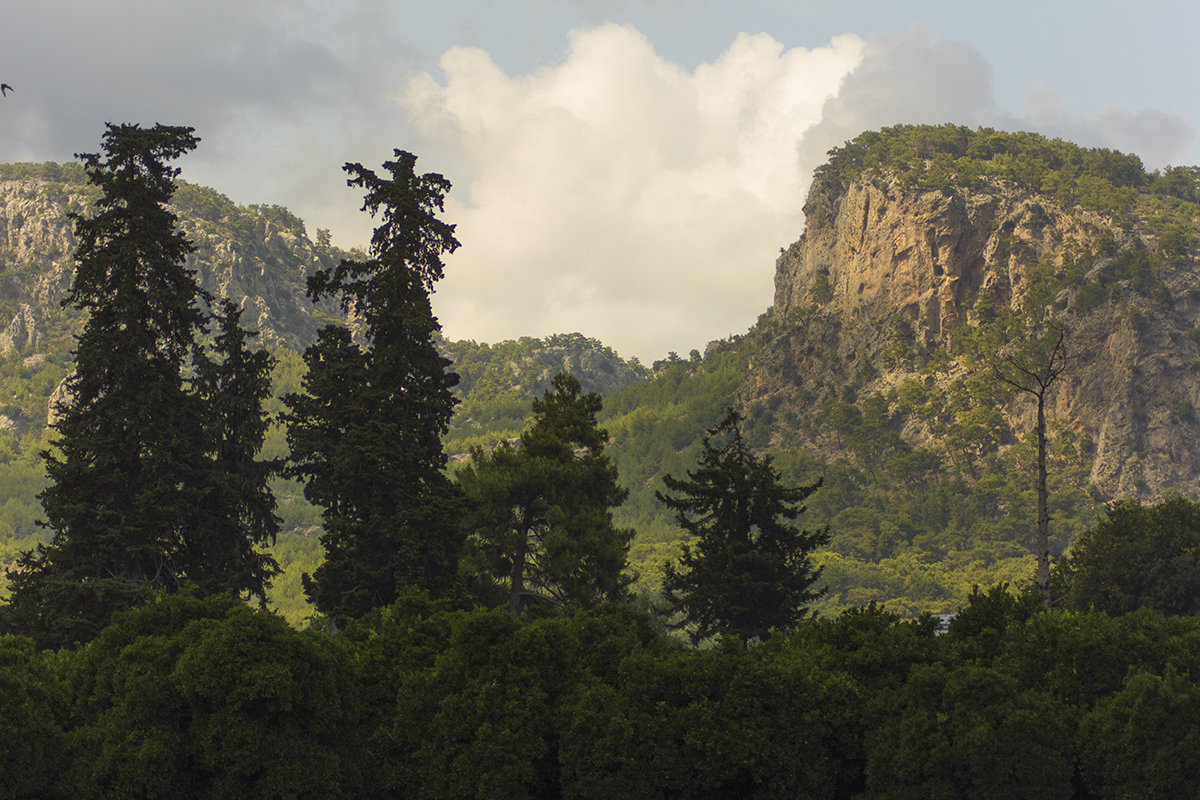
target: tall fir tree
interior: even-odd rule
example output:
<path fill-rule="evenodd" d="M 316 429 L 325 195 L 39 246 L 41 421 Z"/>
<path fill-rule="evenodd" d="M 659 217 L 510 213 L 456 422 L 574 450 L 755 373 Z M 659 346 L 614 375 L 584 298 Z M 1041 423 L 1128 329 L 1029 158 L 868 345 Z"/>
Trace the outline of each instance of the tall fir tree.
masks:
<path fill-rule="evenodd" d="M 665 566 L 664 595 L 673 611 L 680 616 L 676 628 L 687 628 L 695 643 L 716 635 L 737 635 L 746 641 L 765 638 L 772 629 L 786 627 L 804 618 L 806 605 L 824 592 L 810 588 L 820 575 L 809 554 L 829 541 L 828 529 L 807 532 L 791 524 L 804 510 L 802 502 L 821 485 L 784 487 L 768 456 L 760 457 L 751 452 L 740 432 L 741 416 L 731 407 L 703 441 L 699 466 L 684 480 L 663 476 L 669 494 L 655 492 L 658 500 L 676 512 L 678 524 L 695 537 L 695 549 L 685 544 L 679 566 L 669 562 Z"/>
<path fill-rule="evenodd" d="M 22 555 L 9 573 L 12 600 L 2 613 L 4 628 L 34 636 L 41 646 L 69 646 L 89 640 L 118 612 L 155 590 L 170 591 L 193 579 L 202 591 L 262 592 L 259 580 L 269 576 L 270 564 L 244 540 L 262 541 L 261 529 L 225 504 L 243 505 L 250 494 L 273 507 L 262 472 L 225 476 L 231 465 L 226 440 L 240 436 L 252 450 L 254 434 L 230 433 L 261 413 L 263 356 L 247 354 L 225 319 L 217 343 L 219 363 L 193 361 L 208 318 L 202 306 L 209 301 L 185 261 L 192 249 L 168 206 L 179 170 L 167 163 L 192 150 L 198 141 L 191 127 L 108 125 L 100 153 L 81 156 L 90 180 L 102 192 L 90 217 L 76 216 L 76 278 L 63 304 L 89 313 L 75 351 L 75 370 L 66 383 L 66 399 L 59 404 L 52 451 L 43 454 L 50 483 L 40 496 L 52 536 L 49 543 Z M 236 373 L 250 364 L 247 406 L 231 411 L 240 401 L 222 395 L 246 384 Z M 184 376 L 195 369 L 197 386 Z M 233 518 L 240 524 L 223 526 L 219 521 Z M 231 460 L 246 459 L 246 448 Z M 239 482 L 236 492 L 223 488 Z"/>
<path fill-rule="evenodd" d="M 465 519 L 469 535 L 465 565 L 481 595 L 516 610 L 531 599 L 565 605 L 585 606 L 624 595 L 628 585 L 627 554 L 634 531 L 614 526 L 611 509 L 624 501 L 628 492 L 618 484 L 616 468 L 603 451 L 608 434 L 597 425 L 596 416 L 601 408 L 601 397 L 592 391 L 583 395 L 577 378 L 560 373 L 541 399 L 533 401 L 534 420 L 515 448 L 505 443 L 488 454 L 476 447 L 470 463 L 459 471 L 456 477 L 468 501 Z"/>
<path fill-rule="evenodd" d="M 451 184 L 439 174 L 416 175 L 414 155 L 397 150 L 384 178 L 358 164 L 347 164 L 348 184 L 365 190 L 364 210 L 379 218 L 367 260 L 346 260 L 309 278 L 309 296 L 314 300 L 340 293 L 343 307 L 362 323 L 357 340 L 344 326 L 326 326 L 304 356 L 308 370 L 301 393 L 288 395 L 289 475 L 304 480 L 306 498 L 324 509 L 326 561 L 304 580 L 306 593 L 317 608 L 337 622 L 392 602 L 401 587 L 414 586 L 439 594 L 449 592 L 455 581 L 456 559 L 461 543 L 454 517 L 457 500 L 444 471 L 446 458 L 441 445 L 456 403 L 451 391 L 458 379 L 434 345 L 434 335 L 440 330 L 428 297 L 443 271 L 442 256 L 458 248 L 453 226 L 437 219 Z"/>
<path fill-rule="evenodd" d="M 271 373 L 276 360 L 264 350 L 251 350 L 247 342 L 257 334 L 247 332 L 240 324 L 241 309 L 226 298 L 211 317 L 216 326 L 211 353 L 198 345 L 194 352 L 192 386 L 205 411 L 206 451 L 205 472 L 199 482 L 200 500 L 184 540 L 181 564 L 185 576 L 204 593 L 226 592 L 254 597 L 263 603 L 271 578 L 280 571 L 275 559 L 260 548 L 275 542 L 280 522 L 269 480 L 283 468 L 277 459 L 258 459 L 271 421 L 262 408 L 271 394 Z"/>
<path fill-rule="evenodd" d="M 53 537 L 49 544 L 21 557 L 12 580 L 11 615 L 43 641 L 64 644 L 89 640 L 115 611 L 130 605 L 142 587 L 173 588 L 181 577 L 176 561 L 189 514 L 199 498 L 190 485 L 203 439 L 202 408 L 184 386 L 182 369 L 205 319 L 195 302 L 200 289 L 184 262 L 191 249 L 168 206 L 179 171 L 166 163 L 193 149 L 198 141 L 189 127 L 109 125 L 103 138 L 103 154 L 81 155 L 90 181 L 102 191 L 93 217 L 74 216 L 77 240 L 75 281 L 63 303 L 90 313 L 75 350 L 75 370 L 66 383 L 68 399 L 57 408 L 55 450 L 44 454 L 50 485 L 40 496 Z"/>

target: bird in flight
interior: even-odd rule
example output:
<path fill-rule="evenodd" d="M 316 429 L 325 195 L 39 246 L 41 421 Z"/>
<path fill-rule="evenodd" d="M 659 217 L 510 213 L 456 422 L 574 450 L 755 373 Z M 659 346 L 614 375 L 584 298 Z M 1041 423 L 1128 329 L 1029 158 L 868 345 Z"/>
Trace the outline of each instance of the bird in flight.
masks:
<path fill-rule="evenodd" d="M 0 96 L 6 97 L 8 91 L 14 91 L 13 87 L 6 83 L 0 83 Z"/>

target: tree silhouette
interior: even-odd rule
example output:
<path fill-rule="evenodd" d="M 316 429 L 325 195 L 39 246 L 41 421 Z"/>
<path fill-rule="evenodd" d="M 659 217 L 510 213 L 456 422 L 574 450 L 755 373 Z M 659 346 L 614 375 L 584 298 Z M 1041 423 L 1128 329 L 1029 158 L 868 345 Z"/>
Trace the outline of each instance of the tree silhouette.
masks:
<path fill-rule="evenodd" d="M 326 561 L 304 580 L 306 595 L 336 622 L 392 602 L 401 587 L 416 586 L 438 593 L 448 592 L 455 580 L 457 555 L 462 541 L 454 515 L 456 504 L 453 488 L 443 473 L 446 460 L 441 444 L 456 402 L 450 391 L 459 379 L 433 344 L 439 328 L 430 306 L 429 293 L 442 274 L 442 255 L 458 248 L 453 226 L 436 218 L 451 184 L 439 174 L 416 175 L 414 155 L 397 150 L 384 178 L 358 164 L 345 164 L 349 185 L 365 189 L 364 210 L 380 217 L 367 260 L 344 260 L 335 269 L 319 271 L 308 280 L 312 300 L 340 293 L 343 307 L 363 323 L 357 340 L 345 326 L 328 325 L 304 354 L 308 370 L 301 393 L 286 396 L 290 460 L 286 473 L 305 481 L 305 497 L 324 509 Z"/>
<path fill-rule="evenodd" d="M 1045 404 L 1048 391 L 1066 370 L 1065 329 L 1050 322 L 1041 334 L 998 354 L 993 363 L 993 373 L 997 379 L 1013 388 L 1033 396 L 1036 401 L 1035 433 L 1037 440 L 1037 528 L 1035 550 L 1037 561 L 1037 584 L 1047 609 L 1051 603 L 1048 532 L 1049 522 L 1046 459 L 1046 423 Z"/>
<path fill-rule="evenodd" d="M 828 529 L 807 532 L 790 523 L 805 510 L 801 503 L 821 485 L 785 487 L 768 457 L 758 457 L 750 451 L 740 432 L 741 416 L 731 407 L 703 441 L 699 467 L 682 480 L 666 475 L 663 480 L 670 493 L 655 492 L 658 500 L 676 512 L 679 525 L 696 538 L 695 549 L 685 544 L 679 568 L 670 562 L 665 565 L 664 594 L 672 609 L 682 616 L 675 627 L 690 627 L 693 642 L 719 634 L 734 634 L 744 639 L 765 638 L 772 629 L 786 627 L 804 618 L 806 605 L 824 593 L 811 587 L 822 571 L 812 565 L 811 552 L 829 541 Z"/>

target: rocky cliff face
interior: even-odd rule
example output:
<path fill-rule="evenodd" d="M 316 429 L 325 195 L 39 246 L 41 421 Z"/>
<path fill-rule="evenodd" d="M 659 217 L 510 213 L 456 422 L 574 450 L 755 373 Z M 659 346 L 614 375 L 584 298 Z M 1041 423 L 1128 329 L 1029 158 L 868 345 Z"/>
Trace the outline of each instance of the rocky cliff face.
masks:
<path fill-rule="evenodd" d="M 949 352 L 956 329 L 965 323 L 980 324 L 979 299 L 1054 320 L 1065 328 L 1069 369 L 1049 394 L 1049 416 L 1095 444 L 1091 480 L 1103 495 L 1153 497 L 1171 488 L 1200 494 L 1200 347 L 1196 334 L 1200 320 L 1200 260 L 1182 248 L 1166 254 L 1147 219 L 1118 222 L 1075 205 L 1065 208 L 1049 197 L 992 181 L 974 189 L 923 190 L 909 187 L 887 171 L 858 177 L 846 186 L 817 179 L 806 202 L 807 230 L 778 260 L 773 315 L 780 333 L 760 353 L 741 391 L 740 402 L 810 407 L 853 386 L 856 396 L 885 392 L 908 378 L 943 381 L 963 374 L 965 366 L 952 364 L 936 379 L 916 364 L 884 357 L 891 343 L 909 336 L 918 346 Z M 1004 411 L 1018 433 L 1032 425 L 1032 403 L 1019 399 Z M 916 423 L 905 425 L 905 437 L 920 439 L 926 433 Z"/>
<path fill-rule="evenodd" d="M 67 165 L 0 165 L 0 429 L 24 432 L 47 421 L 47 394 L 71 368 L 70 352 L 83 319 L 77 312 L 60 307 L 74 278 L 74 224 L 68 214 L 85 214 L 93 195 L 80 169 Z M 306 295 L 308 275 L 332 267 L 349 254 L 332 247 L 323 233 L 311 240 L 300 220 L 279 207 L 240 207 L 210 189 L 182 184 L 175 198 L 180 225 L 196 250 L 187 258 L 202 287 L 217 298 L 228 298 L 243 307 L 242 325 L 259 333 L 259 343 L 301 351 L 313 340 L 320 325 L 345 317 L 337 303 L 326 300 L 315 307 Z M 524 405 L 547 388 L 554 375 L 563 370 L 575 374 L 588 390 L 606 391 L 645 378 L 644 370 L 619 358 L 611 349 L 577 334 L 564 334 L 541 340 L 527 339 L 490 346 L 467 342 L 442 342 L 444 351 L 461 366 L 460 394 L 468 394 L 482 378 L 481 395 L 514 392 Z M 30 390 L 25 384 L 36 369 L 47 373 L 36 380 L 41 389 Z"/>
<path fill-rule="evenodd" d="M 243 323 L 249 328 L 259 330 L 264 344 L 298 347 L 312 339 L 319 324 L 304 293 L 308 273 L 333 265 L 342 254 L 330 247 L 319 247 L 309 239 L 299 221 L 274 209 L 243 209 L 212 193 L 220 202 L 210 203 L 204 216 L 198 216 L 185 206 L 178 211 L 183 229 L 196 247 L 187 264 L 196 271 L 202 286 L 216 297 L 226 297 L 244 307 Z M 46 331 L 71 325 L 72 315 L 59 307 L 73 280 L 75 238 L 69 213 L 84 213 L 91 197 L 89 186 L 67 181 L 30 178 L 0 182 L 0 309 L 5 317 L 0 323 L 0 354 L 7 355 L 12 349 L 37 351 L 46 344 Z M 340 311 L 328 303 L 320 311 L 336 316 Z"/>

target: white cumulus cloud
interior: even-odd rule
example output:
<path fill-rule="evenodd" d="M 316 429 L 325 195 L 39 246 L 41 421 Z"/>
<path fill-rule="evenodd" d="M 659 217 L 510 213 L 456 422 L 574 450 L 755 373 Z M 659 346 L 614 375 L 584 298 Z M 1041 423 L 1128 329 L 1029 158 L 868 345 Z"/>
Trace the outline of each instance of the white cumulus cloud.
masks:
<path fill-rule="evenodd" d="M 424 73 L 411 83 L 400 99 L 424 138 L 422 167 L 453 163 L 455 187 L 446 210 L 464 247 L 450 259 L 434 304 L 448 336 L 486 340 L 576 330 L 598 338 L 623 353 L 648 359 L 705 345 L 708 340 L 744 331 L 771 301 L 774 254 L 800 234 L 802 198 L 814 164 L 802 163 L 798 143 L 863 54 L 863 41 L 853 36 L 837 37 L 824 48 L 786 48 L 770 36 L 741 34 L 721 57 L 689 72 L 659 57 L 649 42 L 633 28 L 611 24 L 573 32 L 562 63 L 522 76 L 506 76 L 481 49 L 453 48 L 442 57 L 443 81 Z"/>
<path fill-rule="evenodd" d="M 802 206 L 813 169 L 825 160 L 827 151 L 864 131 L 900 123 L 950 123 L 1028 130 L 1147 153 L 1152 167 L 1170 160 L 1193 137 L 1190 127 L 1175 115 L 1153 110 L 1072 116 L 1053 101 L 1017 114 L 999 108 L 993 95 L 993 67 L 972 45 L 940 38 L 922 25 L 894 34 L 837 36 L 822 48 L 788 48 L 767 34 L 740 34 L 720 57 L 689 71 L 659 56 L 650 42 L 633 27 L 610 24 L 573 31 L 559 63 L 523 75 L 507 75 L 483 49 L 458 47 L 443 54 L 441 77 L 420 73 L 396 98 L 399 107 L 419 133 L 423 168 L 445 172 L 456 185 L 446 209 L 464 247 L 449 260 L 434 305 L 449 337 L 490 340 L 577 330 L 646 361 L 746 330 L 772 300 L 775 255 L 803 231 Z"/>

